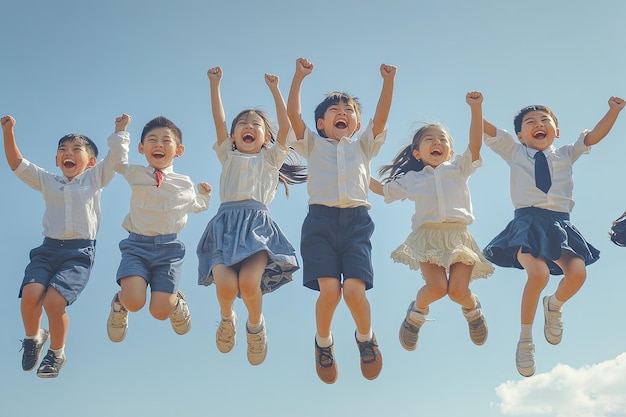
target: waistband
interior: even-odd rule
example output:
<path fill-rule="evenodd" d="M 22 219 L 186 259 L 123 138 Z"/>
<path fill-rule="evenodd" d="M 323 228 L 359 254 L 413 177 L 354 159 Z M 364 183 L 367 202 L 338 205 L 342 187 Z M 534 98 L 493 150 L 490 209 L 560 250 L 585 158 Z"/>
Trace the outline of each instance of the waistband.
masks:
<path fill-rule="evenodd" d="M 419 227 L 421 228 L 441 230 L 467 230 L 467 225 L 463 223 L 447 222 L 435 223 L 437 222 L 425 222 Z"/>
<path fill-rule="evenodd" d="M 131 232 L 129 232 L 129 240 L 145 242 L 150 243 L 163 243 L 172 241 L 177 239 L 177 233 L 164 235 L 148 236 L 139 234 Z"/>
<path fill-rule="evenodd" d="M 230 210 L 235 209 L 249 209 L 264 210 L 268 210 L 268 207 L 264 203 L 254 200 L 242 200 L 236 201 L 224 202 L 220 204 L 218 211 Z"/>
<path fill-rule="evenodd" d="M 355 207 L 347 208 L 331 207 L 317 204 L 312 204 L 308 206 L 308 212 L 311 214 L 331 217 L 335 216 L 346 215 L 359 216 L 368 215 L 368 208 L 364 206 Z"/>
<path fill-rule="evenodd" d="M 517 209 L 514 211 L 515 217 L 526 215 L 540 216 L 553 219 L 562 220 L 570 220 L 570 214 L 566 212 L 559 212 L 532 206 L 530 207 L 525 207 Z"/>
<path fill-rule="evenodd" d="M 96 242 L 95 240 L 85 239 L 77 239 L 61 240 L 45 237 L 44 240 L 43 245 L 50 247 L 59 248 L 74 249 L 78 249 L 93 246 L 95 246 Z"/>

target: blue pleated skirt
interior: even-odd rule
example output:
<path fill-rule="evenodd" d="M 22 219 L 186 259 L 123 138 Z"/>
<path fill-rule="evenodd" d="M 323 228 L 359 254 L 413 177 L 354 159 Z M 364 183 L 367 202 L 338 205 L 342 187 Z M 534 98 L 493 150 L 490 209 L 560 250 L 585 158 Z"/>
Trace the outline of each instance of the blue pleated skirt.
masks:
<path fill-rule="evenodd" d="M 551 275 L 562 275 L 563 271 L 554 261 L 562 257 L 562 250 L 568 250 L 584 260 L 586 266 L 598 261 L 600 252 L 587 241 L 569 220 L 569 213 L 565 213 L 532 207 L 516 209 L 514 218 L 501 233 L 496 236 L 482 251 L 487 259 L 498 266 L 505 267 L 523 268 L 517 259 L 517 252 L 521 249 L 522 253 L 530 253 L 534 258 L 542 257 L 546 260 Z"/>
<path fill-rule="evenodd" d="M 214 282 L 212 271 L 216 265 L 221 264 L 231 267 L 237 268 L 239 263 L 256 253 L 264 250 L 268 255 L 268 262 L 260 285 L 263 294 L 271 292 L 292 280 L 292 275 L 299 267 L 294 248 L 275 222 L 271 218 L 268 208 L 262 203 L 252 200 L 239 201 L 222 203 L 215 216 L 208 224 L 198 244 L 197 253 L 199 262 L 198 269 L 198 284 L 208 286 Z"/>

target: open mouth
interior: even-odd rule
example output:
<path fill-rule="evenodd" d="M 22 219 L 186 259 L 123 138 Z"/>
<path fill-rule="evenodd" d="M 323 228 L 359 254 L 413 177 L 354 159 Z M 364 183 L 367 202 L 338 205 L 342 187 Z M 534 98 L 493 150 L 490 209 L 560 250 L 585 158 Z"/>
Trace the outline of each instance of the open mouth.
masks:
<path fill-rule="evenodd" d="M 546 132 L 542 131 L 538 131 L 533 134 L 533 138 L 538 139 L 545 139 L 547 135 Z"/>
<path fill-rule="evenodd" d="M 255 141 L 255 136 L 249 133 L 248 134 L 244 134 L 242 137 L 243 142 L 246 143 L 251 143 Z"/>
<path fill-rule="evenodd" d="M 440 156 L 442 155 L 442 151 L 438 149 L 436 149 L 431 152 L 431 155 L 436 156 Z"/>
<path fill-rule="evenodd" d="M 346 120 L 340 119 L 335 122 L 334 126 L 339 129 L 344 129 L 348 127 L 348 124 Z"/>
<path fill-rule="evenodd" d="M 156 152 L 158 153 L 154 153 L 153 152 L 152 157 L 155 159 L 159 160 L 164 158 L 166 156 L 162 153 L 160 153 Z"/>
<path fill-rule="evenodd" d="M 63 161 L 63 166 L 68 169 L 74 168 L 76 165 L 77 164 L 73 161 L 68 159 Z"/>

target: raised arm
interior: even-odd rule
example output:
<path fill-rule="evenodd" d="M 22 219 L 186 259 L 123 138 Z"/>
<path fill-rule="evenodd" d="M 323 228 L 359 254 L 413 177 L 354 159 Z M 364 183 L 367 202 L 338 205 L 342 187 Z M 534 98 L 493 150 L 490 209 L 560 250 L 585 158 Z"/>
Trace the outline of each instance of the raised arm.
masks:
<path fill-rule="evenodd" d="M 6 158 L 8 163 L 10 167 L 13 172 L 19 166 L 23 158 L 21 153 L 18 148 L 14 137 L 14 132 L 15 120 L 12 116 L 9 115 L 2 117 L 1 122 L 4 140 L 4 146 Z"/>
<path fill-rule="evenodd" d="M 471 110 L 471 117 L 469 133 L 469 149 L 472 155 L 472 161 L 477 161 L 480 157 L 480 150 L 482 145 L 483 129 L 483 123 L 482 106 L 483 98 L 482 93 L 476 91 L 467 93 L 466 97 L 466 101 Z"/>
<path fill-rule="evenodd" d="M 275 103 L 278 125 L 278 131 L 276 136 L 276 140 L 282 148 L 286 148 L 286 142 L 287 136 L 290 126 L 290 122 L 285 103 L 279 88 L 279 78 L 277 75 L 265 74 L 265 81 L 271 92 Z"/>
<path fill-rule="evenodd" d="M 383 85 L 377 106 L 373 118 L 373 133 L 375 137 L 383 131 L 387 122 L 393 95 L 394 82 L 397 69 L 395 66 L 383 64 L 380 67 L 380 72 L 383 79 Z"/>
<path fill-rule="evenodd" d="M 215 67 L 208 70 L 207 74 L 210 84 L 210 92 L 212 112 L 215 126 L 218 145 L 221 145 L 225 139 L 229 137 L 225 115 L 221 98 L 220 85 L 223 74 L 221 67 Z"/>
<path fill-rule="evenodd" d="M 613 126 L 620 112 L 625 107 L 625 102 L 622 98 L 616 97 L 611 97 L 608 102 L 609 105 L 609 109 L 602 119 L 597 124 L 585 137 L 584 141 L 585 145 L 590 146 L 594 145 L 601 141 L 609 132 Z"/>
<path fill-rule="evenodd" d="M 483 132 L 489 136 L 494 137 L 497 135 L 497 127 L 484 118 L 483 119 Z"/>
<path fill-rule="evenodd" d="M 297 139 L 303 139 L 306 126 L 302 119 L 301 104 L 301 86 L 304 78 L 312 72 L 313 68 L 313 64 L 304 58 L 298 58 L 296 61 L 296 68 L 290 89 L 287 105 L 287 114 Z"/>

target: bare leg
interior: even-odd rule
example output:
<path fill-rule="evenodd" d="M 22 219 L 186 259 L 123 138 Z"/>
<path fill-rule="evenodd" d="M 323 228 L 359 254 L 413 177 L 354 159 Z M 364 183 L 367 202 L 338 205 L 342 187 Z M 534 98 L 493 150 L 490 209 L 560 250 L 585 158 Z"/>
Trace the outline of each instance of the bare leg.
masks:
<path fill-rule="evenodd" d="M 121 279 L 120 282 L 121 289 L 119 295 L 119 301 L 126 309 L 132 312 L 139 311 L 146 304 L 146 297 L 147 283 L 143 277 L 137 276 L 128 276 Z"/>
<path fill-rule="evenodd" d="M 360 279 L 353 278 L 344 280 L 343 297 L 348 307 L 355 322 L 358 333 L 365 335 L 369 333 L 371 329 L 371 314 L 370 305 L 366 297 L 365 291 L 365 282 Z"/>
<path fill-rule="evenodd" d="M 58 350 L 64 347 L 69 327 L 69 317 L 66 312 L 67 302 L 65 298 L 53 287 L 48 287 L 42 303 L 47 315 L 50 329 L 50 349 L 54 350 Z"/>
<path fill-rule="evenodd" d="M 46 292 L 46 288 L 44 285 L 37 283 L 31 283 L 25 285 L 22 290 L 21 306 L 20 304 L 22 319 L 26 336 L 32 337 L 36 336 L 41 326 L 42 309 L 43 301 Z"/>
<path fill-rule="evenodd" d="M 251 324 L 258 324 L 261 322 L 262 306 L 262 294 L 260 286 L 261 280 L 267 264 L 267 253 L 264 250 L 251 256 L 242 262 L 241 268 L 239 274 L 239 287 L 242 299 L 247 308 L 249 317 L 248 319 Z"/>
<path fill-rule="evenodd" d="M 237 272 L 232 268 L 228 267 L 223 264 L 219 264 L 214 267 L 212 271 L 216 288 L 216 293 L 222 317 L 231 317 L 233 313 L 233 303 L 239 291 L 239 285 Z"/>
<path fill-rule="evenodd" d="M 469 310 L 476 307 L 476 301 L 469 287 L 471 276 L 474 266 L 461 263 L 456 263 L 450 266 L 450 273 L 448 295 L 451 300 L 461 305 L 464 309 Z"/>
<path fill-rule="evenodd" d="M 341 298 L 341 284 L 339 280 L 335 278 L 319 278 L 318 281 L 320 288 L 320 293 L 317 301 L 315 310 L 316 314 L 316 323 L 317 333 L 320 337 L 325 338 L 330 336 L 332 319 L 337 306 Z"/>

